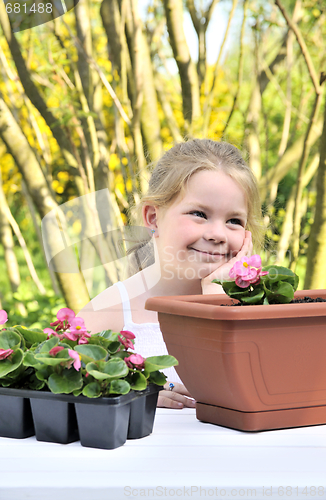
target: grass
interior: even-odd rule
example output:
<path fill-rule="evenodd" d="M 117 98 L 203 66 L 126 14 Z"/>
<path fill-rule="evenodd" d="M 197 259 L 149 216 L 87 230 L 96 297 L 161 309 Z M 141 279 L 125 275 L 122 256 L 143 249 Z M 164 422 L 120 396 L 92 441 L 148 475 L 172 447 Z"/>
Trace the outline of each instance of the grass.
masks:
<path fill-rule="evenodd" d="M 15 252 L 19 266 L 21 283 L 16 293 L 12 293 L 5 263 L 3 247 L 0 247 L 0 284 L 1 308 L 6 310 L 8 314 L 10 326 L 17 324 L 43 329 L 55 320 L 58 309 L 66 306 L 65 302 L 62 296 L 58 296 L 53 292 L 50 276 L 41 252 L 33 252 L 32 259 L 39 278 L 46 290 L 46 295 L 42 295 L 37 288 L 31 277 L 21 248 L 16 246 Z M 27 314 L 23 314 L 24 307 Z"/>

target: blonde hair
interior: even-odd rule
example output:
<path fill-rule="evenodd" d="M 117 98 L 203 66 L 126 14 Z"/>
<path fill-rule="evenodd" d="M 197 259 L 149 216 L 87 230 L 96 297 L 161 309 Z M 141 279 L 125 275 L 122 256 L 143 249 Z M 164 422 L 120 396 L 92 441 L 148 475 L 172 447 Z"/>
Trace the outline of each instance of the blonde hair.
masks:
<path fill-rule="evenodd" d="M 263 226 L 261 212 L 261 205 L 258 187 L 256 179 L 237 148 L 227 142 L 218 142 L 208 139 L 195 139 L 187 142 L 177 144 L 165 153 L 152 171 L 147 194 L 143 196 L 139 203 L 129 210 L 137 224 L 142 225 L 142 207 L 148 204 L 159 207 L 164 210 L 170 207 L 179 195 L 183 196 L 189 180 L 194 174 L 204 170 L 221 170 L 232 178 L 245 191 L 248 207 L 248 216 L 246 229 L 251 231 L 254 244 L 255 251 L 259 251 L 262 247 L 263 235 Z M 130 275 L 154 263 L 153 246 L 151 239 L 147 239 L 130 249 L 128 253 L 134 253 L 134 263 L 130 262 Z"/>

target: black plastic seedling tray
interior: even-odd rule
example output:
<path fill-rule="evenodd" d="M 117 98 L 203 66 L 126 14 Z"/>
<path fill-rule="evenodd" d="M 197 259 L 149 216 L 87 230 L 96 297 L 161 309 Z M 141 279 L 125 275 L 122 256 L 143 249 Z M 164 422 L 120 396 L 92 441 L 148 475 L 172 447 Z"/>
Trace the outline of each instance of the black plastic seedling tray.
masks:
<path fill-rule="evenodd" d="M 82 446 L 106 449 L 113 449 L 123 445 L 127 439 L 137 439 L 149 435 L 152 431 L 155 415 L 158 392 L 163 388 L 153 384 L 143 391 L 131 391 L 128 395 L 92 399 L 81 396 L 76 397 L 72 395 L 56 394 L 49 392 L 7 388 L 0 387 L 0 437 L 25 438 L 35 434 L 37 440 L 65 444 L 80 440 Z"/>

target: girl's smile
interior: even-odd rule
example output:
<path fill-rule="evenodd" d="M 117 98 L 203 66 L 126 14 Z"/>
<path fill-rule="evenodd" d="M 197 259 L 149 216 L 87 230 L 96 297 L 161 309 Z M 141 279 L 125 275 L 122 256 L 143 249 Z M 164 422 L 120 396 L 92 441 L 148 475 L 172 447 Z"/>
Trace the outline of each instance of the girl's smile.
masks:
<path fill-rule="evenodd" d="M 215 171 L 203 170 L 193 175 L 188 182 L 184 196 L 179 195 L 172 205 L 166 209 L 162 209 L 155 207 L 147 207 L 147 221 L 151 223 L 155 229 L 154 235 L 160 260 L 162 276 L 171 279 L 173 270 L 178 269 L 178 280 L 182 277 L 189 279 L 202 279 L 238 253 L 244 242 L 247 219 L 247 202 L 245 194 L 241 187 L 229 176 L 222 171 Z"/>

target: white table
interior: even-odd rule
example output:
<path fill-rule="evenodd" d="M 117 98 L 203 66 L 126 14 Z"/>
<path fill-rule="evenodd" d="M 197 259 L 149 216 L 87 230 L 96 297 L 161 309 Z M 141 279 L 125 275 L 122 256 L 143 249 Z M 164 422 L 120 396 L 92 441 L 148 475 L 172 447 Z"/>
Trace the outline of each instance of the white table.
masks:
<path fill-rule="evenodd" d="M 267 500 L 271 498 L 288 499 L 326 499 L 326 425 L 293 429 L 252 433 L 247 433 L 200 422 L 195 418 L 195 410 L 189 409 L 178 410 L 158 409 L 152 434 L 146 438 L 127 441 L 125 445 L 114 450 L 102 450 L 82 447 L 79 442 L 66 445 L 39 442 L 33 437 L 21 440 L 0 438 L 0 500 L 109 500 L 153 498 L 157 499 L 186 498 L 218 498 Z"/>

